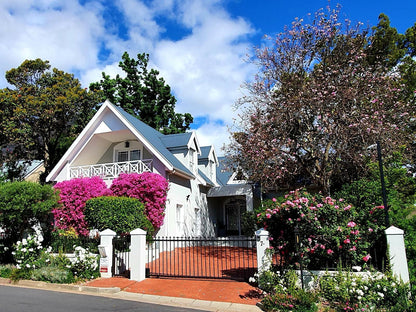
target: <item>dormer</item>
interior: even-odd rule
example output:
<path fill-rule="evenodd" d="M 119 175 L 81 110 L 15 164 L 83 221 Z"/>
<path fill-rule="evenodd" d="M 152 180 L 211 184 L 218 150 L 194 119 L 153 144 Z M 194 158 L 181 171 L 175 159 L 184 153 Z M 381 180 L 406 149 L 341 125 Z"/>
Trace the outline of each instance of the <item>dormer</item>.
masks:
<path fill-rule="evenodd" d="M 171 153 L 184 165 L 194 174 L 197 172 L 198 157 L 201 153 L 201 151 L 199 143 L 194 132 L 187 132 L 178 134 L 166 135 L 161 138 L 162 142 Z"/>
<path fill-rule="evenodd" d="M 219 165 L 218 159 L 216 155 L 214 147 L 212 145 L 210 146 L 205 146 L 201 147 L 201 154 L 198 159 L 198 166 L 201 171 L 212 181 L 216 183 L 217 179 L 216 172 Z"/>

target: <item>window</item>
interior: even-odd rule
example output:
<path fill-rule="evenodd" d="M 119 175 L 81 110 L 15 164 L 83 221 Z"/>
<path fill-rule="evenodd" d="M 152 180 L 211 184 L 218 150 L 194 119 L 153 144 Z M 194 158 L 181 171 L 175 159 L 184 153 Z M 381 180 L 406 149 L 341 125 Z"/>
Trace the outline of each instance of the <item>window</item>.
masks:
<path fill-rule="evenodd" d="M 117 154 L 117 162 L 122 162 L 129 161 L 140 160 L 140 150 L 133 150 L 129 151 L 118 151 Z"/>
<path fill-rule="evenodd" d="M 192 172 L 196 171 L 195 170 L 195 151 L 193 149 L 189 149 L 188 158 L 189 156 L 189 167 Z"/>
<path fill-rule="evenodd" d="M 141 160 L 142 156 L 142 148 L 141 144 L 137 141 L 130 141 L 126 142 L 122 142 L 118 144 L 114 147 L 114 162 L 125 162 L 130 161 Z"/>
<path fill-rule="evenodd" d="M 177 204 L 176 207 L 176 215 L 177 231 L 180 233 L 178 234 L 182 234 L 183 224 L 184 223 L 183 218 L 183 205 L 179 204 Z"/>

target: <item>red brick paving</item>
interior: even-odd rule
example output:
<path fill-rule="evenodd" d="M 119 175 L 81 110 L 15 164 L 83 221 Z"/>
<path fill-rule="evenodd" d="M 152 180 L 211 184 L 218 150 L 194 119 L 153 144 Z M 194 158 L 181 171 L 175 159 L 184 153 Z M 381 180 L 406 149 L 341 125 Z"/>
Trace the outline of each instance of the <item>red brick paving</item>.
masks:
<path fill-rule="evenodd" d="M 249 304 L 254 305 L 260 301 L 260 293 L 258 289 L 245 282 L 239 282 L 228 280 L 172 279 L 160 278 L 148 278 L 141 282 L 136 282 L 125 278 L 117 277 L 111 278 L 101 278 L 88 282 L 86 286 L 105 287 L 119 287 L 124 291 L 136 293 L 164 296 L 197 299 L 202 300 Z"/>

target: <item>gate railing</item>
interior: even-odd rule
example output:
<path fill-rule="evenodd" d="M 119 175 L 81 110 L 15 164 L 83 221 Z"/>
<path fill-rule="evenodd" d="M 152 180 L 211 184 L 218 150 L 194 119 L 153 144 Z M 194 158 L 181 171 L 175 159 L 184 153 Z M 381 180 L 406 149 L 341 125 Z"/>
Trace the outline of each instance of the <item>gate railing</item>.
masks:
<path fill-rule="evenodd" d="M 257 271 L 256 238 L 238 237 L 216 238 L 210 237 L 206 238 L 202 237 L 198 238 L 186 237 L 159 237 L 154 239 L 152 243 L 147 245 L 147 263 L 146 267 L 149 275 L 156 277 L 178 277 L 201 278 L 247 280 Z"/>
<path fill-rule="evenodd" d="M 128 233 L 128 235 L 118 236 L 113 237 L 113 247 L 112 264 L 113 262 L 112 269 L 112 276 L 121 276 L 130 277 L 130 255 L 131 251 L 130 249 L 131 237 Z"/>

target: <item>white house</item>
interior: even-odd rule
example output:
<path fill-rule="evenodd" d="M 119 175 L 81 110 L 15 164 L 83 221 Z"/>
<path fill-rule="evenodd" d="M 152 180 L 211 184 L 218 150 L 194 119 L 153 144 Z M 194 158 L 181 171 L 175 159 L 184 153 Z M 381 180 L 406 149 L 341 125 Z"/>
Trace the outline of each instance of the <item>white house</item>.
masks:
<path fill-rule="evenodd" d="M 196 134 L 192 132 L 168 135 L 162 134 L 106 100 L 101 107 L 48 176 L 47 181 L 59 182 L 79 177 L 101 176 L 109 186 L 112 180 L 121 173 L 142 172 L 149 171 L 160 174 L 170 182 L 166 206 L 164 223 L 157 236 L 218 236 L 241 235 L 240 217 L 242 213 L 253 209 L 253 192 L 251 186 L 243 181 L 236 181 L 232 171 L 227 170 L 217 156 L 213 146 L 200 146 Z"/>

